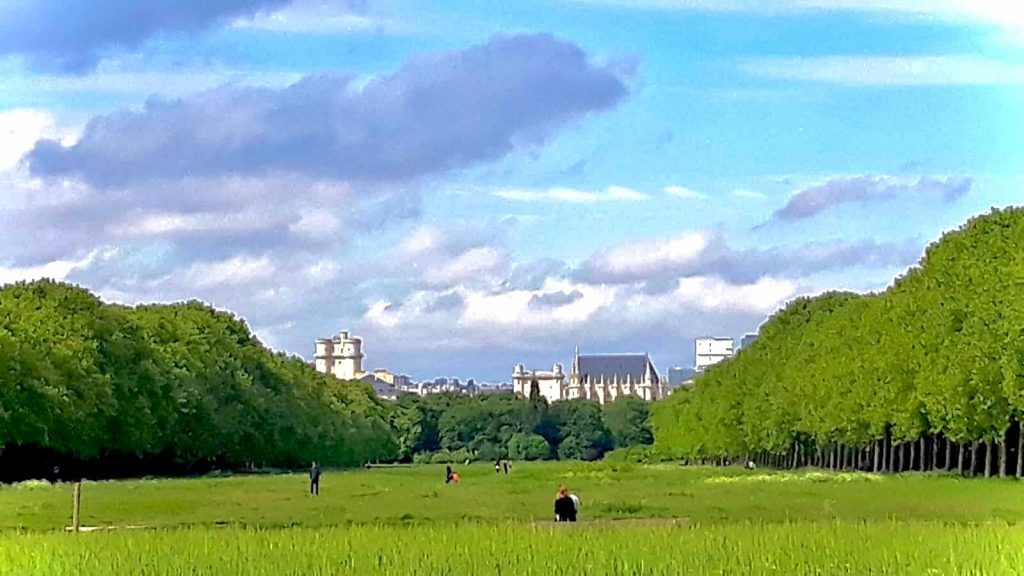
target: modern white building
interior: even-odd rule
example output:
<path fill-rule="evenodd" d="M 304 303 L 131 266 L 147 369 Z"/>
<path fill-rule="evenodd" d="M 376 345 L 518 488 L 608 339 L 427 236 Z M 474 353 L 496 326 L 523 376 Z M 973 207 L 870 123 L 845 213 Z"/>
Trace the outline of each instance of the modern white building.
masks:
<path fill-rule="evenodd" d="M 565 375 L 561 364 L 554 364 L 552 372 L 526 370 L 524 364 L 518 364 L 514 367 L 512 389 L 513 393 L 529 397 L 533 384 L 537 384 L 539 394 L 546 399 L 548 403 L 566 399 Z"/>
<path fill-rule="evenodd" d="M 732 338 L 728 337 L 702 337 L 695 340 L 695 368 L 698 372 L 702 372 L 706 368 L 730 357 L 734 355 L 734 342 Z"/>
<path fill-rule="evenodd" d="M 318 338 L 315 343 L 315 367 L 318 372 L 334 375 L 340 379 L 349 380 L 360 378 L 367 373 L 363 372 L 362 361 L 364 357 L 362 351 L 362 340 L 357 337 L 350 337 L 349 331 L 342 331 L 339 336 L 331 338 Z"/>

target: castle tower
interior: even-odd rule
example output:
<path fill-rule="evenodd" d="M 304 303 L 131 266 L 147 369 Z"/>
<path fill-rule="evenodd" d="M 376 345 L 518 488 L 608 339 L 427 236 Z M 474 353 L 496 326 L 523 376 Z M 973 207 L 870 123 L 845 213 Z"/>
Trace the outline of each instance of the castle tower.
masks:
<path fill-rule="evenodd" d="M 350 337 L 349 331 L 341 331 L 335 348 L 333 372 L 339 379 L 354 379 L 360 377 L 363 373 L 362 361 L 364 357 L 361 347 L 362 343 L 361 339 L 357 337 Z"/>

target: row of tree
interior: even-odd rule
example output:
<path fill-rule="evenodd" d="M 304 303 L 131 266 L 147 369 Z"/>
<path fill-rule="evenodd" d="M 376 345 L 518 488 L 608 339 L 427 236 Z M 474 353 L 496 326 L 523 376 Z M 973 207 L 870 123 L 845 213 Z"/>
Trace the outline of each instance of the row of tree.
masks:
<path fill-rule="evenodd" d="M 549 406 L 544 398 L 535 393 L 529 399 L 502 393 L 472 397 L 459 394 L 443 394 L 420 397 L 414 395 L 402 396 L 392 408 L 390 422 L 395 433 L 400 460 L 424 462 L 462 462 L 466 460 L 493 461 L 503 457 L 517 460 L 562 459 L 596 460 L 610 450 L 652 444 L 653 436 L 648 425 L 649 405 L 634 397 L 622 398 L 604 406 L 592 401 L 579 400 L 555 402 Z"/>
<path fill-rule="evenodd" d="M 884 292 L 862 295 L 837 291 L 794 301 L 763 324 L 759 339 L 733 358 L 707 370 L 690 390 L 682 390 L 654 407 L 652 419 L 658 453 L 693 460 L 716 461 L 750 458 L 778 466 L 815 465 L 883 471 L 926 470 L 958 470 L 966 474 L 1022 475 L 1024 466 L 1020 423 L 1024 414 L 1024 209 L 997 210 L 973 219 L 928 248 L 922 260 Z"/>
<path fill-rule="evenodd" d="M 129 307 L 105 304 L 84 289 L 52 281 L 13 284 L 0 288 L 0 481 L 40 476 L 59 466 L 67 473 L 86 473 L 92 476 L 149 473 L 170 473 L 226 467 L 307 465 L 312 460 L 343 466 L 396 457 L 397 452 L 386 409 L 367 386 L 343 382 L 317 373 L 301 359 L 268 352 L 239 319 L 199 303 Z"/>

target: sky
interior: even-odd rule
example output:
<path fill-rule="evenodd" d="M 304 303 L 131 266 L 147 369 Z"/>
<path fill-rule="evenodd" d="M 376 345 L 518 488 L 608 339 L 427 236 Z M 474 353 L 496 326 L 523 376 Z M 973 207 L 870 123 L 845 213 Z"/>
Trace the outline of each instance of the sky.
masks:
<path fill-rule="evenodd" d="M 198 299 L 243 318 L 266 346 L 311 359 L 314 339 L 348 330 L 364 339 L 365 369 L 384 368 L 422 380 L 448 375 L 491 382 L 507 380 L 515 363 L 542 370 L 581 353 L 649 353 L 658 369 L 693 365 L 694 337 L 744 335 L 793 298 L 831 290 L 880 291 L 920 259 L 926 246 L 979 213 L 1024 202 L 1024 12 L 1008 1 L 920 0 L 450 0 L 149 0 L 0 0 L 0 284 L 47 277 L 82 285 L 109 302 L 130 304 Z"/>

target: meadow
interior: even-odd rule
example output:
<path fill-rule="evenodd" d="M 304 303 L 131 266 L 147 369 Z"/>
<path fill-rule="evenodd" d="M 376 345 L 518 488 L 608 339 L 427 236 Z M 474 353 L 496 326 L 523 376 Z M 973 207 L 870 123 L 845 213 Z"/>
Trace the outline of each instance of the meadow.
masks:
<path fill-rule="evenodd" d="M 966 480 L 955 476 L 915 474 L 892 476 L 814 471 L 780 472 L 736 469 L 601 463 L 515 464 L 511 475 L 497 474 L 486 464 L 458 467 L 463 482 L 445 486 L 442 466 L 395 467 L 326 473 L 319 497 L 309 496 L 304 475 L 291 474 L 96 482 L 83 483 L 82 524 L 104 528 L 80 534 L 64 533 L 70 518 L 71 485 L 32 482 L 0 487 L 0 574 L 541 574 L 562 573 L 625 574 L 734 573 L 771 574 L 951 574 L 1015 574 L 1024 560 L 1024 487 L 1016 480 Z M 563 482 L 583 498 L 582 522 L 569 526 L 551 523 L 551 504 L 555 489 Z"/>

